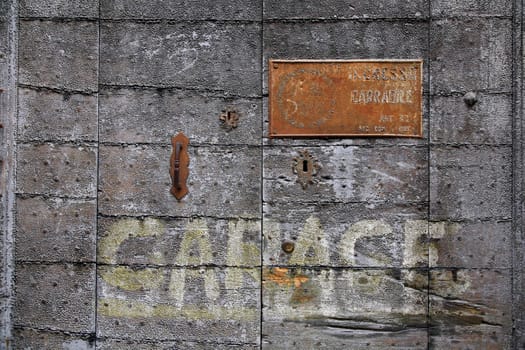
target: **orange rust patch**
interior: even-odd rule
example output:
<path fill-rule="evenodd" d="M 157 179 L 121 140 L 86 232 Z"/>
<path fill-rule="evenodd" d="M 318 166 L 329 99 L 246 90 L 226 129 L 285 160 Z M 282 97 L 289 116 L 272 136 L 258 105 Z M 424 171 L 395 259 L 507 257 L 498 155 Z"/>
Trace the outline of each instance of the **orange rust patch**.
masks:
<path fill-rule="evenodd" d="M 303 275 L 292 276 L 290 273 L 288 268 L 283 268 L 275 267 L 277 268 L 265 269 L 263 276 L 264 276 L 264 283 L 268 282 L 272 282 L 278 285 L 282 286 L 300 288 L 302 284 L 306 283 L 309 279 L 307 276 Z"/>

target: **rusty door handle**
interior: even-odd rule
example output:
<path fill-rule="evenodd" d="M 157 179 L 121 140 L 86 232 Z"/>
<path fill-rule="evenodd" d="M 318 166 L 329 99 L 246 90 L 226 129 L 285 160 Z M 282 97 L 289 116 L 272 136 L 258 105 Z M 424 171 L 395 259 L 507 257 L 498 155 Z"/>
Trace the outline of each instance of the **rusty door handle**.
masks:
<path fill-rule="evenodd" d="M 170 173 L 172 184 L 170 191 L 179 201 L 188 193 L 188 189 L 186 183 L 189 173 L 189 156 L 187 151 L 189 143 L 189 139 L 182 133 L 180 133 L 172 138 L 172 143 L 173 149 L 170 161 Z"/>
<path fill-rule="evenodd" d="M 180 179 L 180 154 L 182 146 L 181 142 L 176 142 L 175 152 L 174 171 L 174 177 L 172 186 L 174 186 L 178 192 L 181 188 Z"/>

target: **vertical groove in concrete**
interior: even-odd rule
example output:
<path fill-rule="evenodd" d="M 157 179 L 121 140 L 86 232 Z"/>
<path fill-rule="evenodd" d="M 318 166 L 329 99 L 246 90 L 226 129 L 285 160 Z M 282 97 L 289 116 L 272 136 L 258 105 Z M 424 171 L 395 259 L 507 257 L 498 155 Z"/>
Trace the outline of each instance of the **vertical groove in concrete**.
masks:
<path fill-rule="evenodd" d="M 7 25 L 5 27 L 7 32 L 0 35 L 6 41 L 5 45 L 6 51 L 0 65 L 0 87 L 4 90 L 0 96 L 0 109 L 3 113 L 0 117 L 3 126 L 2 131 L 2 169 L 0 181 L 2 220 L 1 236 L 2 242 L 1 246 L 2 251 L 0 265 L 1 269 L 0 306 L 0 349 L 10 349 L 11 331 L 11 319 L 12 301 L 14 297 L 13 278 L 13 239 L 14 215 L 13 211 L 15 198 L 15 174 L 16 164 L 15 143 L 17 104 L 17 92 L 16 88 L 17 70 L 17 58 L 18 0 L 7 1 L 5 21 Z"/>
<path fill-rule="evenodd" d="M 525 346 L 524 299 L 524 294 L 523 285 L 524 281 L 523 270 L 523 223 L 524 225 L 523 204 L 524 176 L 523 169 L 524 160 L 523 143 L 523 69 L 525 61 L 525 56 L 523 50 L 524 38 L 522 30 L 524 17 L 523 10 L 523 0 L 515 0 L 513 4 L 513 36 L 512 40 L 513 50 L 513 65 L 512 69 L 513 77 L 513 102 L 512 106 L 513 118 L 513 123 L 512 127 L 513 133 L 513 190 L 512 195 L 513 211 L 512 215 L 513 219 L 513 252 L 512 275 L 512 287 L 513 321 L 512 344 L 513 349 L 521 349 Z"/>
<path fill-rule="evenodd" d="M 426 60 L 427 70 L 427 76 L 425 77 L 427 80 L 425 88 L 427 91 L 427 104 L 426 111 L 428 120 L 427 127 L 427 200 L 428 198 L 427 207 L 427 242 L 430 243 L 430 235 L 431 199 L 431 168 L 430 164 L 431 154 L 431 129 L 432 125 L 431 114 L 432 104 L 431 93 L 431 75 L 430 71 L 431 57 L 431 44 L 432 4 L 432 0 L 428 0 L 428 5 L 427 50 Z M 431 308 L 430 299 L 430 281 L 431 277 L 430 268 L 430 244 L 427 244 L 427 320 L 426 318 L 427 326 L 427 349 L 430 349 L 431 343 L 431 325 L 430 306 Z"/>
<path fill-rule="evenodd" d="M 100 0 L 98 2 L 98 48 L 97 50 L 98 54 L 97 61 L 98 59 L 97 68 L 97 106 L 96 115 L 97 119 L 96 132 L 97 152 L 96 163 L 96 189 L 97 191 L 95 203 L 96 207 L 95 226 L 95 279 L 94 283 L 95 295 L 94 322 L 94 349 L 96 350 L 98 345 L 98 268 L 99 264 L 98 257 L 98 247 L 99 199 L 99 195 L 98 191 L 99 187 L 100 169 L 100 69 L 101 53 L 100 49 L 101 35 L 101 24 L 100 26 L 101 11 Z"/>

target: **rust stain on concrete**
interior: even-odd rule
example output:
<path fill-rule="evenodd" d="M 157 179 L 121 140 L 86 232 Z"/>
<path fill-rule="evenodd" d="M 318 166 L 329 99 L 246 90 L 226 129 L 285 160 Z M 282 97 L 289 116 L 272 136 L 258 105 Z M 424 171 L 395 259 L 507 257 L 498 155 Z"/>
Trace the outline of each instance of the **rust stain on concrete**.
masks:
<path fill-rule="evenodd" d="M 288 268 L 274 267 L 276 268 L 265 269 L 263 273 L 263 283 L 271 282 L 276 284 L 280 286 L 300 288 L 302 284 L 303 284 L 309 281 L 308 277 L 304 275 L 294 275 L 290 272 Z"/>

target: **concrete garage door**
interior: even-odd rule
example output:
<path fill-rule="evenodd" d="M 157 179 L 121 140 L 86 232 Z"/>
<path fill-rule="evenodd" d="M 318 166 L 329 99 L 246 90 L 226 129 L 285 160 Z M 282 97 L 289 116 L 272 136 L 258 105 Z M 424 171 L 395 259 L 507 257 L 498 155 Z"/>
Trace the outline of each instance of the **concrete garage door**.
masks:
<path fill-rule="evenodd" d="M 2 198 L 2 349 L 523 349 L 521 212 L 522 208 L 521 1 L 306 1 L 74 0 L 13 0 L 0 3 L 3 147 Z M 268 83 L 269 59 L 423 59 L 423 137 L 268 138 Z M 189 138 L 188 194 L 179 201 L 170 192 L 171 137 L 181 132 Z M 305 155 L 316 173 L 301 184 L 301 164 Z"/>

